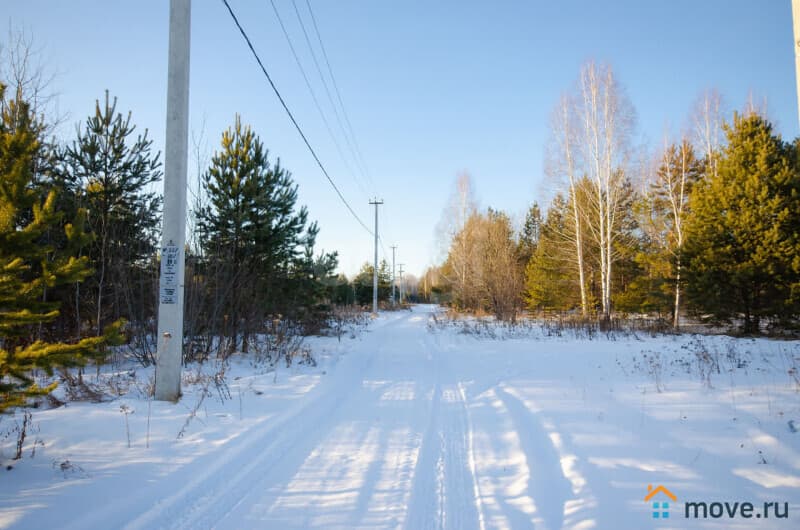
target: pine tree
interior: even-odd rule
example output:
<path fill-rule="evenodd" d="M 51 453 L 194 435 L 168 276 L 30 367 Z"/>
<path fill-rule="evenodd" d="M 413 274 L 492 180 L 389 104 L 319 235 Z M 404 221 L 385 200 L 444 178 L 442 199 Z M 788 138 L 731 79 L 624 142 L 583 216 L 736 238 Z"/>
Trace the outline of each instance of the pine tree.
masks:
<path fill-rule="evenodd" d="M 292 182 L 291 174 L 282 167 L 279 159 L 273 166 L 268 159 L 268 153 L 259 137 L 236 115 L 234 126 L 223 133 L 220 151 L 213 156 L 210 167 L 203 177 L 202 187 L 209 203 L 198 211 L 198 227 L 208 268 L 215 270 L 212 288 L 217 298 L 210 310 L 212 318 L 230 339 L 230 347 L 235 348 L 241 335 L 244 349 L 247 336 L 266 315 L 291 312 L 298 304 L 306 305 L 311 301 L 299 294 L 297 278 L 307 274 L 318 229 L 315 223 L 308 225 L 308 213 L 305 207 L 296 208 L 297 186 Z"/>
<path fill-rule="evenodd" d="M 100 357 L 99 349 L 115 335 L 118 327 L 108 330 L 106 336 L 100 336 L 69 343 L 46 342 L 36 336 L 39 325 L 51 322 L 59 316 L 58 303 L 46 300 L 44 295 L 47 289 L 61 284 L 79 282 L 92 273 L 87 257 L 76 258 L 76 249 L 86 241 L 82 231 L 82 211 L 76 221 L 65 225 L 66 250 L 62 252 L 42 242 L 43 235 L 61 223 L 61 214 L 56 209 L 56 191 L 51 191 L 43 200 L 34 181 L 34 165 L 41 152 L 40 136 L 42 129 L 33 116 L 29 105 L 17 94 L 16 99 L 7 101 L 4 96 L 5 88 L 0 84 L 0 108 L 2 112 L 0 129 L 0 412 L 26 404 L 30 398 L 47 394 L 55 388 L 55 383 L 42 387 L 37 384 L 31 374 L 33 369 L 41 369 L 50 374 L 57 368 L 82 365 L 87 359 Z"/>
<path fill-rule="evenodd" d="M 148 139 L 147 130 L 135 137 L 136 127 L 131 122 L 131 112 L 124 116 L 116 111 L 117 99 L 111 101 L 106 90 L 104 105 L 97 101 L 94 114 L 87 118 L 83 131 L 78 130 L 77 138 L 63 153 L 63 182 L 69 192 L 78 197 L 79 206 L 87 209 L 89 226 L 95 239 L 88 252 L 96 270 L 84 292 L 91 295 L 86 304 L 93 308 L 92 321 L 98 335 L 105 323 L 123 317 L 140 323 L 154 316 L 156 271 L 154 259 L 157 238 L 161 198 L 150 188 L 162 177 L 159 153 L 152 154 L 152 140 Z"/>
<path fill-rule="evenodd" d="M 786 319 L 798 316 L 798 304 L 792 293 L 800 277 L 800 239 L 797 228 L 800 224 L 800 182 L 794 149 L 773 133 L 771 124 L 756 114 L 745 116 L 735 115 L 733 125 L 726 127 L 727 145 L 719 158 L 716 175 L 711 175 L 696 186 L 690 200 L 692 215 L 687 225 L 687 240 L 685 250 L 688 278 L 687 295 L 695 310 L 710 313 L 719 321 L 742 317 L 744 333 L 759 333 L 761 319 L 767 317 Z"/>
<path fill-rule="evenodd" d="M 309 226 L 305 245 L 302 253 L 292 264 L 286 287 L 289 298 L 283 314 L 303 324 L 309 333 L 316 333 L 324 326 L 331 309 L 335 294 L 336 278 L 334 272 L 338 265 L 338 256 L 336 252 L 328 253 L 324 252 L 315 256 L 313 244 L 317 233 L 317 227 L 316 222 Z"/>

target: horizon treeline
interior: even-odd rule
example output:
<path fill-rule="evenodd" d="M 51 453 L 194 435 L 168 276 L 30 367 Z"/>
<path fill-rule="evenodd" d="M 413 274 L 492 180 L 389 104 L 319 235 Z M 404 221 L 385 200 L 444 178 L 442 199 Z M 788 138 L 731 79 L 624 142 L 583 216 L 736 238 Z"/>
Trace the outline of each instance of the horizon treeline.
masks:
<path fill-rule="evenodd" d="M 743 111 L 724 116 L 721 96 L 713 89 L 700 95 L 686 132 L 669 140 L 642 161 L 640 146 L 634 146 L 635 111 L 609 65 L 586 63 L 574 88 L 563 95 L 552 112 L 546 174 L 558 187 L 549 205 L 531 204 L 521 229 L 516 231 L 508 214 L 490 209 L 478 211 L 469 174 L 460 174 L 439 228 L 447 253 L 443 263 L 426 271 L 421 299 L 445 302 L 460 310 L 490 312 L 500 319 L 513 320 L 521 311 L 568 314 L 601 320 L 632 315 L 654 315 L 678 329 L 682 318 L 735 326 L 745 333 L 796 328 L 800 309 L 800 141 L 785 142 L 760 110 L 750 103 Z"/>

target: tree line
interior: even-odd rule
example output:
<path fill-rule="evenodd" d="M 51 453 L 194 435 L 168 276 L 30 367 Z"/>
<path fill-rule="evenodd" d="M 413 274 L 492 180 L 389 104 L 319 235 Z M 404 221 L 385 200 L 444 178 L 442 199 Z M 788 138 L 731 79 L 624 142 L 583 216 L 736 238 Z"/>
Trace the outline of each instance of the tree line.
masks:
<path fill-rule="evenodd" d="M 425 298 L 444 301 L 461 310 L 488 311 L 503 319 L 513 319 L 524 309 L 535 312 L 563 312 L 602 320 L 633 314 L 658 315 L 677 329 L 685 315 L 717 323 L 735 323 L 744 333 L 757 333 L 767 326 L 780 329 L 795 328 L 800 308 L 800 143 L 784 141 L 754 104 L 724 120 L 720 96 L 712 90 L 699 99 L 691 130 L 668 142 L 645 162 L 632 142 L 636 112 L 608 65 L 589 63 L 583 66 L 576 87 L 564 94 L 553 110 L 546 172 L 559 189 L 545 209 L 533 203 L 519 231 L 504 212 L 477 210 L 469 175 L 461 175 L 442 218 L 447 251 L 444 263 L 425 272 Z"/>

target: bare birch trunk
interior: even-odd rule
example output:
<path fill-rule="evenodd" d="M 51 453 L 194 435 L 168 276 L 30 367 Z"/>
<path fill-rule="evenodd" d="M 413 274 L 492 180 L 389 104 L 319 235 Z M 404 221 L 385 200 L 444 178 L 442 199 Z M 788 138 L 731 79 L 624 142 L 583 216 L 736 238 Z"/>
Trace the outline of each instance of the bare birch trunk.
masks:
<path fill-rule="evenodd" d="M 567 96 L 561 98 L 559 117 L 560 124 L 555 125 L 560 129 L 563 153 L 566 165 L 565 169 L 568 177 L 570 192 L 572 199 L 572 211 L 575 229 L 575 235 L 574 239 L 580 288 L 581 310 L 583 318 L 588 315 L 588 297 L 586 291 L 587 286 L 585 277 L 584 250 L 582 218 L 583 214 L 580 210 L 577 192 L 575 168 L 575 163 L 572 148 L 572 144 L 575 140 L 571 125 L 570 106 Z"/>
<path fill-rule="evenodd" d="M 600 254 L 601 305 L 604 318 L 610 318 L 612 309 L 611 302 L 614 255 L 613 244 L 616 234 L 626 159 L 629 129 L 632 122 L 632 110 L 618 89 L 610 67 L 588 63 L 581 72 L 580 84 L 582 96 L 582 111 L 585 136 L 585 150 L 586 174 L 593 183 L 594 201 L 597 212 L 597 226 L 591 229 L 597 240 Z"/>
<path fill-rule="evenodd" d="M 680 255 L 678 258 L 676 269 L 675 301 L 674 302 L 674 313 L 673 326 L 675 330 L 678 330 L 680 326 L 680 311 L 681 291 L 680 287 L 681 277 L 681 268 Z"/>

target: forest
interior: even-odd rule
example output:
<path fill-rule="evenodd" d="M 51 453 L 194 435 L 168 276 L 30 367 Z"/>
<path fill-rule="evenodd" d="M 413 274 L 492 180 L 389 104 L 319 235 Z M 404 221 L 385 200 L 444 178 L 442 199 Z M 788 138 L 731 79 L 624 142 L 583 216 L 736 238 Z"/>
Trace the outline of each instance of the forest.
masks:
<path fill-rule="evenodd" d="M 742 110 L 725 116 L 721 95 L 713 89 L 700 94 L 683 133 L 651 151 L 634 144 L 635 111 L 609 65 L 586 63 L 573 89 L 564 93 L 552 112 L 546 172 L 557 190 L 547 206 L 532 202 L 519 229 L 508 213 L 491 209 L 479 210 L 469 173 L 460 174 L 438 229 L 447 249 L 445 262 L 426 271 L 419 285 L 421 299 L 444 302 L 461 311 L 490 313 L 503 320 L 513 320 L 525 312 L 534 315 L 556 314 L 601 322 L 647 315 L 676 330 L 685 319 L 747 334 L 786 332 L 797 327 L 800 304 L 800 176 L 797 140 L 788 143 L 775 133 L 763 110 L 751 102 Z"/>

